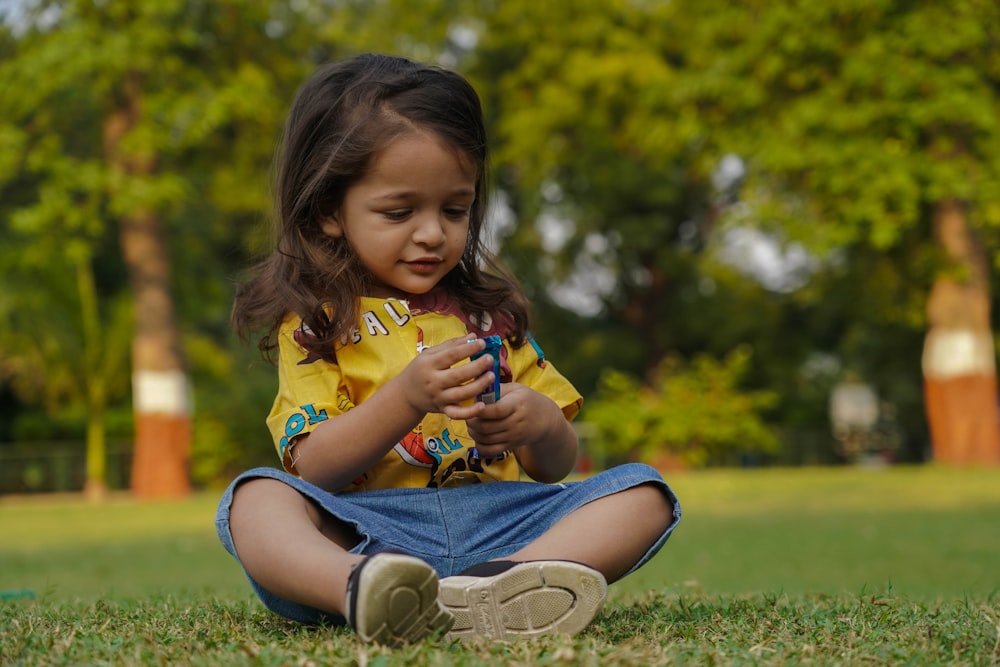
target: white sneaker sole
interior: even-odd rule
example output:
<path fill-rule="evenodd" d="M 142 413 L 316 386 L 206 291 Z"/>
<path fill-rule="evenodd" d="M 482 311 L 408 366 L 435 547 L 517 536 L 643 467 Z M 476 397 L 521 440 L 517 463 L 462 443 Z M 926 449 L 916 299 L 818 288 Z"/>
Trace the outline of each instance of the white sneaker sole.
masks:
<path fill-rule="evenodd" d="M 448 639 L 471 640 L 482 639 L 507 640 L 559 633 L 572 635 L 584 629 L 600 611 L 607 594 L 607 583 L 600 573 L 584 565 L 566 561 L 533 561 L 519 564 L 494 576 L 454 576 L 441 579 L 439 599 L 456 621 L 446 636 Z"/>
<path fill-rule="evenodd" d="M 438 602 L 438 578 L 433 568 L 422 560 L 404 554 L 382 553 L 371 557 L 363 564 L 354 593 L 357 597 L 351 622 L 359 638 L 366 642 L 397 646 L 418 641 L 436 632 L 449 630 L 453 621 L 452 616 Z"/>

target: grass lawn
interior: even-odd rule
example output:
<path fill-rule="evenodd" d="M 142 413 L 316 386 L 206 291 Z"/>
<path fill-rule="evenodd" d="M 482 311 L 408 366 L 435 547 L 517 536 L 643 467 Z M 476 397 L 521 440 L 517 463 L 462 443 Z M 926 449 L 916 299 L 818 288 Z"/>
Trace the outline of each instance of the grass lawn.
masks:
<path fill-rule="evenodd" d="M 1000 665 L 1000 471 L 925 468 L 714 471 L 669 475 L 684 507 L 684 520 L 663 551 L 646 567 L 612 587 L 605 611 L 585 633 L 573 639 L 555 637 L 518 644 L 468 647 L 429 641 L 394 651 L 362 645 L 343 630 L 303 628 L 269 615 L 255 601 L 238 567 L 217 543 L 212 522 L 217 494 L 200 494 L 182 502 L 141 504 L 122 497 L 94 507 L 72 498 L 0 499 L 0 615 L 0 665 L 89 664 L 197 664 L 472 665 L 501 663 L 514 665 L 799 664 L 937 664 Z"/>

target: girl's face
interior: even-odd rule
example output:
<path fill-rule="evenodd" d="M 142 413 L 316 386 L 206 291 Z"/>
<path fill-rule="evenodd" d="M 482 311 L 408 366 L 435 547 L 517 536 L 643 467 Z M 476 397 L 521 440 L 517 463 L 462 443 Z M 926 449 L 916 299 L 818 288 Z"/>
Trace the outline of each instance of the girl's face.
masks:
<path fill-rule="evenodd" d="M 404 297 L 428 292 L 458 264 L 465 250 L 470 221 L 470 212 L 475 198 L 476 170 L 471 160 L 451 148 L 431 133 L 417 132 L 396 139 L 373 157 L 366 176 L 348 189 L 339 213 L 323 222 L 323 231 L 331 237 L 346 239 L 374 279 L 373 297 Z"/>

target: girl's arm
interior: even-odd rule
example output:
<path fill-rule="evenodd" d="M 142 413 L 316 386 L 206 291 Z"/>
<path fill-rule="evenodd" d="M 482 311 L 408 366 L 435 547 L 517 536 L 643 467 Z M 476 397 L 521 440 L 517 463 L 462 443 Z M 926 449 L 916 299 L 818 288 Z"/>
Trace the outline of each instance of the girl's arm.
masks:
<path fill-rule="evenodd" d="M 482 403 L 470 402 L 477 394 L 483 393 L 492 381 L 492 359 L 488 356 L 460 366 L 454 366 L 484 348 L 483 340 L 462 337 L 425 349 L 398 375 L 380 388 L 368 399 L 344 413 L 322 423 L 295 443 L 297 471 L 303 479 L 331 491 L 338 490 L 373 466 L 429 412 L 443 413 L 454 419 L 470 419 L 478 415 L 485 407 Z"/>
<path fill-rule="evenodd" d="M 559 481 L 571 472 L 575 464 L 578 451 L 578 441 L 576 433 L 557 404 L 548 396 L 519 383 L 503 383 L 501 387 L 501 399 L 496 403 L 484 406 L 479 416 L 468 420 L 469 431 L 481 456 L 495 456 L 507 451 L 513 452 L 527 475 L 536 481 L 550 483 Z"/>

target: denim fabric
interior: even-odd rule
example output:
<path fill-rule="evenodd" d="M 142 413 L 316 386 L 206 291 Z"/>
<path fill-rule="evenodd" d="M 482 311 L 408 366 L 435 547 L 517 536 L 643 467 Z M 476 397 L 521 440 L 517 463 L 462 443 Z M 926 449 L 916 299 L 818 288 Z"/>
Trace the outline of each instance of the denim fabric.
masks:
<path fill-rule="evenodd" d="M 676 496 L 656 470 L 643 464 L 624 464 L 581 481 L 549 485 L 532 482 L 491 482 L 460 487 L 388 489 L 345 494 L 331 494 L 299 478 L 274 468 L 258 468 L 244 473 L 233 482 L 222 496 L 216 518 L 217 531 L 225 549 L 238 559 L 229 528 L 229 513 L 235 487 L 249 479 L 267 477 L 281 480 L 315 502 L 324 511 L 355 528 L 362 539 L 350 552 L 372 554 L 388 550 L 398 550 L 418 556 L 434 567 L 440 577 L 451 576 L 477 563 L 507 556 L 532 542 L 562 518 L 588 502 L 645 483 L 653 483 L 659 486 L 674 505 L 674 521 L 629 571 L 634 571 L 655 555 L 667 540 L 681 517 L 681 508 Z M 254 590 L 269 609 L 294 620 L 310 623 L 324 619 L 322 612 L 273 596 L 248 576 Z"/>

